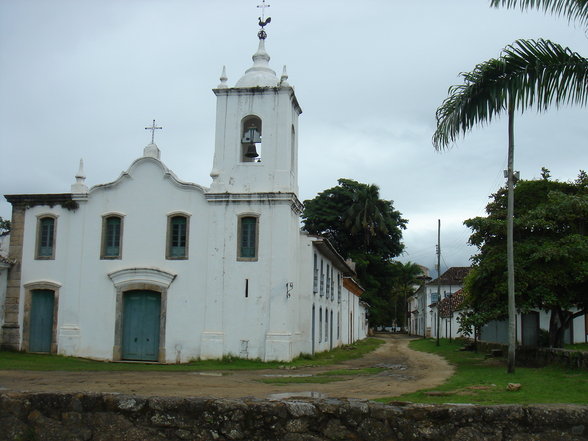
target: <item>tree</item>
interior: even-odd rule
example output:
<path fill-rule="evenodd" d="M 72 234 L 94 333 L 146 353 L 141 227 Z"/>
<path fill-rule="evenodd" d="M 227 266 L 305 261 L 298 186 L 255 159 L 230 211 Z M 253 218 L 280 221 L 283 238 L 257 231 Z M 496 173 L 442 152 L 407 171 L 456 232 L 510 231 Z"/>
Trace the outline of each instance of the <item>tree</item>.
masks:
<path fill-rule="evenodd" d="M 1 217 L 0 218 L 0 237 L 6 236 L 10 233 L 11 225 L 11 224 L 10 220 L 6 220 Z"/>
<path fill-rule="evenodd" d="M 347 227 L 352 235 L 361 236 L 362 245 L 365 250 L 369 249 L 372 239 L 382 235 L 387 235 L 390 231 L 386 217 L 388 213 L 386 205 L 387 201 L 381 201 L 379 198 L 379 188 L 375 185 L 370 184 L 357 187 L 352 194 L 352 203 L 349 207 L 345 215 L 345 227 Z"/>
<path fill-rule="evenodd" d="M 549 171 L 543 168 L 541 180 L 518 181 L 515 190 L 515 201 L 514 233 L 517 245 L 515 252 L 516 296 L 517 309 L 522 312 L 542 309 L 550 312 L 549 344 L 553 347 L 562 347 L 564 331 L 572 319 L 588 312 L 588 181 L 584 171 L 573 184 L 548 180 Z M 506 209 L 507 199 L 506 188 L 495 193 L 486 208 L 488 216 L 470 219 L 464 222 L 473 232 L 469 242 L 479 248 L 479 253 L 473 257 L 474 267 L 465 284 L 470 309 L 461 320 L 462 328 L 477 327 L 491 320 L 504 317 L 507 292 L 507 287 L 504 282 L 505 260 L 504 224 L 507 216 Z"/>
<path fill-rule="evenodd" d="M 418 264 L 411 262 L 404 263 L 398 262 L 394 262 L 395 276 L 393 296 L 393 300 L 397 311 L 396 315 L 398 326 L 403 327 L 407 327 L 407 322 L 408 306 L 407 299 L 414 294 L 420 285 L 424 283 L 424 277 L 423 270 Z"/>
<path fill-rule="evenodd" d="M 303 229 L 309 233 L 326 237 L 344 258 L 351 258 L 356 264 L 356 272 L 365 292 L 362 297 L 370 306 L 370 321 L 372 325 L 389 325 L 396 317 L 398 310 L 394 303 L 393 298 L 397 274 L 395 264 L 391 259 L 401 254 L 404 248 L 402 241 L 402 230 L 406 228 L 407 221 L 394 209 L 392 201 L 380 200 L 378 187 L 347 179 L 338 179 L 338 186 L 325 190 L 312 199 L 304 201 L 303 222 Z"/>
<path fill-rule="evenodd" d="M 460 133 L 467 133 L 474 125 L 491 121 L 493 117 L 505 111 L 508 115 L 508 164 L 507 177 L 508 205 L 507 228 L 507 275 L 509 290 L 508 302 L 509 308 L 509 333 L 508 372 L 514 372 L 516 342 L 515 338 L 514 245 L 513 241 L 514 173 L 514 114 L 517 109 L 521 111 L 534 105 L 539 110 L 545 110 L 552 104 L 574 103 L 584 105 L 588 99 L 588 60 L 567 48 L 546 40 L 519 40 L 504 49 L 499 59 L 492 59 L 479 65 L 470 73 L 463 73 L 464 85 L 450 87 L 448 97 L 437 111 L 437 128 L 433 138 L 435 149 L 443 149 L 456 140 Z M 501 5 L 512 6 L 519 4 L 523 7 L 542 7 L 547 11 L 566 14 L 570 20 L 575 19 L 585 24 L 588 19 L 588 11 L 585 0 L 492 0 L 491 4 L 495 6 Z"/>
<path fill-rule="evenodd" d="M 372 254 L 386 258 L 392 258 L 401 254 L 404 248 L 402 241 L 402 230 L 406 228 L 407 221 L 401 217 L 401 213 L 394 209 L 392 201 L 383 200 L 379 198 L 379 188 L 375 185 L 364 184 L 350 179 L 338 179 L 338 186 L 326 190 L 320 193 L 314 199 L 304 201 L 304 210 L 302 216 L 304 230 L 312 234 L 322 235 L 330 240 L 333 245 L 344 258 L 349 258 L 353 254 L 361 253 Z"/>
<path fill-rule="evenodd" d="M 585 0 L 491 0 L 491 5 L 496 7 L 500 6 L 513 7 L 519 6 L 523 10 L 531 8 L 537 8 L 556 15 L 563 15 L 567 17 L 569 21 L 576 21 L 582 25 L 588 25 L 588 2 Z"/>

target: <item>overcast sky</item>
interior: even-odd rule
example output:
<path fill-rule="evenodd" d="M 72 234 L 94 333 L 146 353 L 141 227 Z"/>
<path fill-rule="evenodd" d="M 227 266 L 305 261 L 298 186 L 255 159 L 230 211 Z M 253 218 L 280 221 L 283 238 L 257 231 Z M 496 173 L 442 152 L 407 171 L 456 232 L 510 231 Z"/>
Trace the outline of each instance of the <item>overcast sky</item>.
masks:
<path fill-rule="evenodd" d="M 519 38 L 549 38 L 588 57 L 588 40 L 582 28 L 543 13 L 489 8 L 489 0 L 362 0 L 270 0 L 267 15 L 272 17 L 266 42 L 272 68 L 279 74 L 287 64 L 290 84 L 294 86 L 303 111 L 299 124 L 300 200 L 312 198 L 342 177 L 379 185 L 382 198 L 394 201 L 394 205 L 409 222 L 404 237 L 407 252 L 399 259 L 424 264 L 434 270 L 437 219 L 441 219 L 442 268 L 466 265 L 475 249 L 466 245 L 469 234 L 462 221 L 483 214 L 489 195 L 503 185 L 507 146 L 506 117 L 475 129 L 444 154 L 435 152 L 431 143 L 436 111 L 451 85 L 462 83 L 458 73 L 472 70 L 476 64 L 499 55 L 501 49 Z M 0 0 L 0 193 L 8 194 L 69 192 L 82 157 L 89 187 L 116 179 L 141 154 L 151 135 L 144 128 L 154 119 L 164 128 L 155 135 L 164 163 L 182 179 L 209 187 L 214 145 L 215 89 L 225 64 L 231 87 L 252 64 L 251 57 L 257 47 L 257 0 Z M 588 109 L 569 107 L 539 115 L 531 111 L 516 116 L 515 167 L 524 179 L 538 178 L 542 165 L 550 169 L 554 179 L 573 180 L 581 169 L 588 169 Z M 10 218 L 11 206 L 2 198 L 0 216 Z"/>

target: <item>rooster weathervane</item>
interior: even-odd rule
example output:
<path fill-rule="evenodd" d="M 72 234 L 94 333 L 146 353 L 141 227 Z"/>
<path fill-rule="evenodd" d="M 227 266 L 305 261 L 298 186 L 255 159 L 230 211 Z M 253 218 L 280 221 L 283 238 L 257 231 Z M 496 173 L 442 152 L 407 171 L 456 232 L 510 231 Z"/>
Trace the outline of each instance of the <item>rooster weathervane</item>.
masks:
<path fill-rule="evenodd" d="M 271 17 L 265 18 L 265 8 L 271 7 L 269 6 L 271 5 L 267 4 L 266 5 L 266 0 L 262 0 L 262 4 L 258 5 L 257 8 L 261 8 L 262 10 L 262 14 L 260 18 L 259 16 L 259 21 L 258 23 L 261 28 L 259 32 L 258 33 L 258 37 L 260 40 L 264 40 L 267 36 L 267 34 L 263 28 L 271 22 Z"/>

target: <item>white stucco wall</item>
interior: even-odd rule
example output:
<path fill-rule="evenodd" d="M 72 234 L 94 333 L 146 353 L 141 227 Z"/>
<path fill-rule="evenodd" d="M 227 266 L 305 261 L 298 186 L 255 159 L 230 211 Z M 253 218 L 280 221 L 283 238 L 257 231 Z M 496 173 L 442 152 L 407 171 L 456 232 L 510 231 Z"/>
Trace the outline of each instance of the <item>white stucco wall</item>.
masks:
<path fill-rule="evenodd" d="M 159 161 L 153 158 L 140 158 L 114 183 L 93 188 L 85 199 L 79 199 L 79 209 L 70 211 L 59 206 L 35 206 L 26 211 L 21 298 L 21 326 L 23 326 L 26 286 L 44 281 L 59 285 L 57 343 L 58 353 L 102 359 L 112 359 L 116 344 L 117 286 L 112 273 L 138 268 L 149 268 L 169 274 L 171 279 L 167 293 L 164 353 L 166 362 L 187 361 L 194 358 L 218 358 L 228 354 L 250 358 L 289 360 L 301 353 L 312 353 L 312 307 L 315 306 L 315 351 L 321 351 L 365 337 L 365 308 L 359 305 L 359 298 L 342 287 L 340 303 L 337 288 L 337 275 L 343 282 L 343 273 L 312 245 L 312 239 L 299 232 L 298 216 L 288 198 L 271 200 L 271 195 L 220 201 L 215 194 L 207 200 L 206 188 L 178 182 Z M 166 260 L 167 215 L 182 212 L 189 217 L 188 260 Z M 120 259 L 100 259 L 103 215 L 116 214 L 123 217 L 122 255 Z M 256 261 L 237 260 L 238 238 L 238 218 L 243 215 L 258 216 L 258 257 Z M 56 216 L 55 258 L 51 260 L 35 260 L 37 219 L 45 215 Z M 333 267 L 334 297 L 313 293 L 313 256 L 316 251 L 325 266 Z M 321 338 L 318 342 L 319 310 L 323 313 Z M 326 325 L 324 314 L 327 310 L 329 321 L 329 339 L 325 339 Z M 145 281 L 131 278 L 124 283 Z M 345 324 L 349 317 L 353 318 L 353 325 Z"/>
<path fill-rule="evenodd" d="M 198 186 L 180 186 L 167 176 L 161 163 L 151 158 L 142 158 L 134 163 L 129 170 L 116 184 L 94 188 L 86 201 L 80 200 L 78 210 L 69 211 L 57 205 L 53 207 L 39 206 L 26 210 L 23 250 L 22 286 L 43 280 L 60 284 L 58 323 L 58 338 L 63 328 L 69 339 L 58 342 L 59 353 L 98 358 L 111 359 L 113 354 L 116 304 L 116 289 L 108 274 L 122 269 L 142 267 L 158 268 L 179 276 L 173 281 L 168 294 L 168 337 L 166 341 L 166 353 L 173 353 L 177 344 L 186 346 L 186 356 L 194 355 L 195 347 L 181 337 L 195 331 L 184 326 L 181 332 L 177 332 L 176 323 L 203 323 L 204 311 L 200 306 L 205 296 L 205 272 L 197 269 L 205 267 L 207 234 L 208 227 L 207 204 Z M 179 211 L 190 215 L 189 260 L 165 260 L 167 223 L 167 213 Z M 110 260 L 100 259 L 102 216 L 113 213 L 123 215 L 122 258 Z M 56 216 L 55 260 L 34 260 L 37 217 L 48 214 Z M 24 303 L 24 290 L 22 288 L 20 305 L 22 322 Z"/>

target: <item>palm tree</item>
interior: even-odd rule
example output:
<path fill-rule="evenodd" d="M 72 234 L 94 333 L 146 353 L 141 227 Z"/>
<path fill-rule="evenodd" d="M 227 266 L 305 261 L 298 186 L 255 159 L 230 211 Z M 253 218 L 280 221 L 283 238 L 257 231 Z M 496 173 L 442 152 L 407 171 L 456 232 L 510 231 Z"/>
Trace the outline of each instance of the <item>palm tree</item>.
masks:
<path fill-rule="evenodd" d="M 454 86 L 449 89 L 449 96 L 436 111 L 437 128 L 433 136 L 433 145 L 438 150 L 443 150 L 456 140 L 459 135 L 467 133 L 474 125 L 489 122 L 505 110 L 508 115 L 508 159 L 507 182 L 508 193 L 507 214 L 508 301 L 509 331 L 508 372 L 514 372 L 516 340 L 515 333 L 514 252 L 513 244 L 514 180 L 514 110 L 522 111 L 534 105 L 539 111 L 546 110 L 550 105 L 573 104 L 585 105 L 588 100 L 588 60 L 567 48 L 546 40 L 519 40 L 505 48 L 498 59 L 492 59 L 476 66 L 472 72 L 462 74 L 464 81 L 463 85 Z M 547 10 L 568 11 L 568 17 L 575 18 L 579 13 L 572 7 L 582 8 L 584 20 L 588 19 L 587 0 L 572 1 L 520 0 L 520 4 L 532 6 L 543 5 Z M 493 0 L 493 4 L 513 5 L 519 3 L 515 0 Z M 570 4 L 569 9 L 564 9 L 563 4 Z"/>
<path fill-rule="evenodd" d="M 369 248 L 370 241 L 380 233 L 384 235 L 388 233 L 386 218 L 386 210 L 380 205 L 386 201 L 381 201 L 379 195 L 379 187 L 373 184 L 369 184 L 355 189 L 352 196 L 352 203 L 348 208 L 345 219 L 345 226 L 349 228 L 352 234 L 363 236 L 363 244 L 366 249 Z"/>
<path fill-rule="evenodd" d="M 588 0 L 491 0 L 491 5 L 495 7 L 501 6 L 512 7 L 521 6 L 519 7 L 523 10 L 531 8 L 541 9 L 555 15 L 566 15 L 569 21 L 576 21 L 583 25 L 588 25 Z"/>
<path fill-rule="evenodd" d="M 408 319 L 409 313 L 408 308 L 407 299 L 414 294 L 416 290 L 424 281 L 424 277 L 423 268 L 417 264 L 409 261 L 405 263 L 395 262 L 395 266 L 397 273 L 396 284 L 395 288 L 396 304 L 398 303 L 398 300 L 402 300 L 402 324 L 406 329 L 408 326 Z"/>

